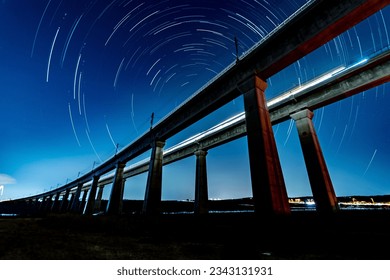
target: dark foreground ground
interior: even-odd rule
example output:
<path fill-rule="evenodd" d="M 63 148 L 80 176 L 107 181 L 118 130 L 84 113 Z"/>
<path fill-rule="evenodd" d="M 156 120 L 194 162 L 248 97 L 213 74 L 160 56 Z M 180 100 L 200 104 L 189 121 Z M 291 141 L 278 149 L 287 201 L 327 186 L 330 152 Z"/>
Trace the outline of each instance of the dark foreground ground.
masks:
<path fill-rule="evenodd" d="M 257 217 L 252 213 L 212 214 L 205 218 L 197 218 L 190 215 L 164 215 L 151 221 L 139 216 L 128 216 L 116 217 L 98 216 L 88 217 L 84 216 L 62 215 L 30 218 L 16 217 L 0 217 L 0 259 L 31 259 L 35 260 L 100 259 L 141 259 L 145 260 L 154 259 L 202 259 L 297 259 L 354 259 L 390 259 L 390 211 L 369 210 L 363 211 L 344 211 L 336 217 L 325 219 L 318 218 L 315 212 L 293 212 L 289 218 L 267 220 Z"/>

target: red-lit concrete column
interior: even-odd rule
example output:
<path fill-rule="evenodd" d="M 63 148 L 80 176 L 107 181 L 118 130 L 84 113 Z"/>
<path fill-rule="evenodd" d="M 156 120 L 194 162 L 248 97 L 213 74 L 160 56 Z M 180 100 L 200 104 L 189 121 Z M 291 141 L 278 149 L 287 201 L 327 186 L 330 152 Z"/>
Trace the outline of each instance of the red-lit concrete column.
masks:
<path fill-rule="evenodd" d="M 274 136 L 267 106 L 264 92 L 267 86 L 266 82 L 255 75 L 240 84 L 238 88 L 243 93 L 246 118 L 247 138 L 248 144 L 251 175 L 253 196 L 256 213 L 266 215 L 280 214 L 282 215 L 290 213 L 290 209 L 286 190 Z"/>
<path fill-rule="evenodd" d="M 70 189 L 67 189 L 65 192 L 64 196 L 63 197 L 60 209 L 60 212 L 66 212 L 68 205 L 69 202 L 68 202 L 70 191 Z"/>
<path fill-rule="evenodd" d="M 207 151 L 199 150 L 195 152 L 196 160 L 196 167 L 195 190 L 195 194 L 194 211 L 195 215 L 202 215 L 208 213 L 208 189 L 207 176 L 206 159 Z"/>
<path fill-rule="evenodd" d="M 162 171 L 163 149 L 165 142 L 163 141 L 155 141 L 152 147 L 152 150 L 149 168 L 145 197 L 143 205 L 142 213 L 146 215 L 155 215 L 159 214 L 160 210 L 161 199 L 162 189 Z"/>
<path fill-rule="evenodd" d="M 95 210 L 99 212 L 101 207 L 101 204 L 104 188 L 106 186 L 102 185 L 98 187 L 100 188 L 99 189 L 95 203 Z"/>
<path fill-rule="evenodd" d="M 319 141 L 314 128 L 312 120 L 314 114 L 310 110 L 306 109 L 291 115 L 291 116 L 295 121 L 298 132 L 301 145 L 311 187 L 316 206 L 317 211 L 324 214 L 337 212 L 338 208 L 337 200 L 329 173 L 327 167 L 320 145 Z"/>
<path fill-rule="evenodd" d="M 96 196 L 97 189 L 99 181 L 100 176 L 94 176 L 93 179 L 89 194 L 89 196 L 85 210 L 84 214 L 87 215 L 92 215 L 94 211 L 95 200 Z"/>
<path fill-rule="evenodd" d="M 124 183 L 123 174 L 126 163 L 118 162 L 117 164 L 116 171 L 112 188 L 110 196 L 106 210 L 106 214 L 111 215 L 117 215 L 121 214 L 123 201 Z"/>
<path fill-rule="evenodd" d="M 76 213 L 80 212 L 79 211 L 80 204 L 80 200 L 81 190 L 83 186 L 83 184 L 79 184 L 77 187 L 71 207 L 71 212 Z"/>

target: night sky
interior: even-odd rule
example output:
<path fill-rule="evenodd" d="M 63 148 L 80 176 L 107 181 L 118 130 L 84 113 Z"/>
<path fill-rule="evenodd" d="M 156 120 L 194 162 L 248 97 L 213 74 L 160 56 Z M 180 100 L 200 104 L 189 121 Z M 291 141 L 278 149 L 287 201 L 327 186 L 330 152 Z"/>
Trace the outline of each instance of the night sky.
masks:
<path fill-rule="evenodd" d="M 90 171 L 148 130 L 154 113 L 153 124 L 157 122 L 236 59 L 235 37 L 238 42 L 238 52 L 240 56 L 308 1 L 302 0 L 228 0 L 224 1 L 182 0 L 149 1 L 127 0 L 1 0 L 0 8 L 0 200 L 33 195 L 53 189 Z M 386 84 L 315 111 L 314 122 L 337 196 L 390 194 L 389 171 L 390 142 L 389 85 Z M 349 66 L 389 48 L 390 8 L 387 7 L 269 79 L 265 98 L 269 99 L 300 85 L 337 66 Z M 250 172 L 246 137 L 209 151 L 207 162 L 210 199 L 244 197 L 251 196 Z M 273 127 L 289 197 L 312 195 L 294 122 L 288 121 Z M 165 167 L 163 173 L 163 199 L 194 199 L 195 158 L 191 157 Z M 241 96 L 166 142 L 167 148 L 244 110 Z M 142 174 L 126 181 L 125 198 L 141 200 L 144 196 L 147 174 Z M 132 164 L 149 156 L 149 152 L 128 163 Z M 108 196 L 111 186 L 106 187 L 104 196 Z"/>

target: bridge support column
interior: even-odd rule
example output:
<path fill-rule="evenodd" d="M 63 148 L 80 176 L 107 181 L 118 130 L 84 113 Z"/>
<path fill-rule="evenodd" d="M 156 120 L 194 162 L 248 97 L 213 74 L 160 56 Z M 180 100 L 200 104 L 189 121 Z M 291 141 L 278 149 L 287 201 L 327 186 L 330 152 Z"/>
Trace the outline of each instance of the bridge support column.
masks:
<path fill-rule="evenodd" d="M 203 215 L 208 213 L 208 191 L 207 176 L 206 159 L 207 151 L 199 150 L 195 152 L 196 160 L 196 169 L 195 188 L 195 192 L 194 215 Z"/>
<path fill-rule="evenodd" d="M 27 204 L 28 208 L 27 211 L 30 212 L 34 212 L 35 209 L 33 208 L 34 204 L 34 200 L 33 199 L 29 199 L 28 202 L 28 206 Z"/>
<path fill-rule="evenodd" d="M 58 212 L 59 210 L 60 202 L 59 204 L 60 193 L 57 193 L 55 196 L 51 209 L 51 212 Z"/>
<path fill-rule="evenodd" d="M 88 194 L 88 190 L 84 190 L 82 198 L 80 205 L 79 212 L 82 213 L 84 212 L 85 205 L 86 203 L 86 199 Z"/>
<path fill-rule="evenodd" d="M 47 201 L 48 197 L 44 196 L 42 197 L 42 201 L 39 207 L 39 211 L 40 213 L 44 213 L 44 212 L 46 209 Z"/>
<path fill-rule="evenodd" d="M 39 205 L 39 200 L 40 199 L 36 198 L 33 203 L 32 207 L 34 208 L 34 212 L 38 213 L 39 212 L 39 208 L 40 204 Z"/>
<path fill-rule="evenodd" d="M 70 190 L 71 189 L 67 189 L 63 197 L 60 209 L 60 212 L 66 212 L 68 205 L 69 202 L 68 201 Z"/>
<path fill-rule="evenodd" d="M 99 189 L 95 203 L 94 209 L 99 212 L 101 207 L 102 198 L 104 189 L 104 185 L 103 185 L 99 187 Z"/>
<path fill-rule="evenodd" d="M 75 193 L 73 192 L 70 197 L 70 200 L 68 201 L 68 205 L 66 209 L 66 212 L 70 212 L 72 208 L 73 203 L 75 199 Z"/>
<path fill-rule="evenodd" d="M 162 171 L 163 149 L 165 142 L 163 141 L 157 141 L 153 143 L 152 151 L 149 168 L 145 197 L 143 205 L 142 213 L 146 215 L 158 215 L 160 211 L 161 198 L 162 190 Z"/>
<path fill-rule="evenodd" d="M 313 195 L 316 204 L 316 208 L 319 213 L 326 214 L 333 213 L 338 211 L 338 205 L 337 200 L 329 173 L 327 167 L 312 120 L 314 114 L 311 110 L 306 109 L 291 115 L 291 117 L 295 120 L 303 153 L 304 158 Z"/>
<path fill-rule="evenodd" d="M 106 210 L 106 214 L 111 215 L 117 215 L 121 214 L 123 201 L 124 183 L 123 174 L 125 165 L 127 164 L 119 162 L 118 161 L 114 180 L 110 196 Z"/>
<path fill-rule="evenodd" d="M 81 190 L 83 186 L 83 184 L 79 184 L 77 187 L 77 189 L 74 195 L 74 197 L 71 208 L 71 212 L 76 213 L 80 212 L 79 211 L 80 204 L 80 200 Z"/>
<path fill-rule="evenodd" d="M 282 172 L 276 145 L 273 132 L 264 92 L 267 86 L 266 82 L 255 75 L 248 79 L 238 86 L 243 93 L 246 118 L 247 138 L 248 144 L 251 175 L 253 196 L 255 207 L 255 212 L 267 216 L 275 214 L 285 215 L 290 213 L 290 207 L 288 201 L 287 193 Z"/>
<path fill-rule="evenodd" d="M 95 200 L 96 194 L 97 189 L 100 176 L 94 176 L 93 179 L 89 194 L 89 196 L 85 210 L 84 214 L 88 215 L 92 215 L 94 211 Z"/>
<path fill-rule="evenodd" d="M 45 210 L 44 208 L 45 213 L 46 213 L 50 212 L 52 207 L 53 202 L 52 198 L 53 200 L 53 195 L 51 195 L 48 197 L 47 204 L 45 206 Z"/>

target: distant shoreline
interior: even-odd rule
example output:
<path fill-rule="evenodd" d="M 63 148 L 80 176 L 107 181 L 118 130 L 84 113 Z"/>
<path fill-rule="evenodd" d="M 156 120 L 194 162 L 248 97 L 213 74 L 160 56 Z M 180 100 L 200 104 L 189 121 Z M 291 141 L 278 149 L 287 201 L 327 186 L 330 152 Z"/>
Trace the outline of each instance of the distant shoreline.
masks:
<path fill-rule="evenodd" d="M 348 196 L 338 197 L 339 206 L 341 210 L 390 210 L 390 195 L 384 195 L 366 196 L 358 195 L 356 196 Z M 213 199 L 208 201 L 208 208 L 209 212 L 219 213 L 220 212 L 254 212 L 254 207 L 253 198 L 249 197 L 244 198 L 226 199 Z M 160 210 L 161 213 L 192 213 L 194 209 L 194 201 L 189 199 L 185 200 L 165 200 L 161 201 Z M 35 214 L 27 209 L 25 205 L 13 205 L 11 201 L 3 201 L 6 203 L 0 203 L 0 216 L 11 216 L 20 215 L 22 216 Z M 293 197 L 289 198 L 289 203 L 292 211 L 303 210 L 315 211 L 315 203 L 312 196 L 303 196 L 301 197 Z M 136 214 L 141 212 L 143 204 L 143 200 L 132 200 L 124 199 L 123 202 L 122 212 L 125 214 Z M 97 213 L 104 214 L 108 201 L 103 199 L 95 210 L 96 215 Z"/>

